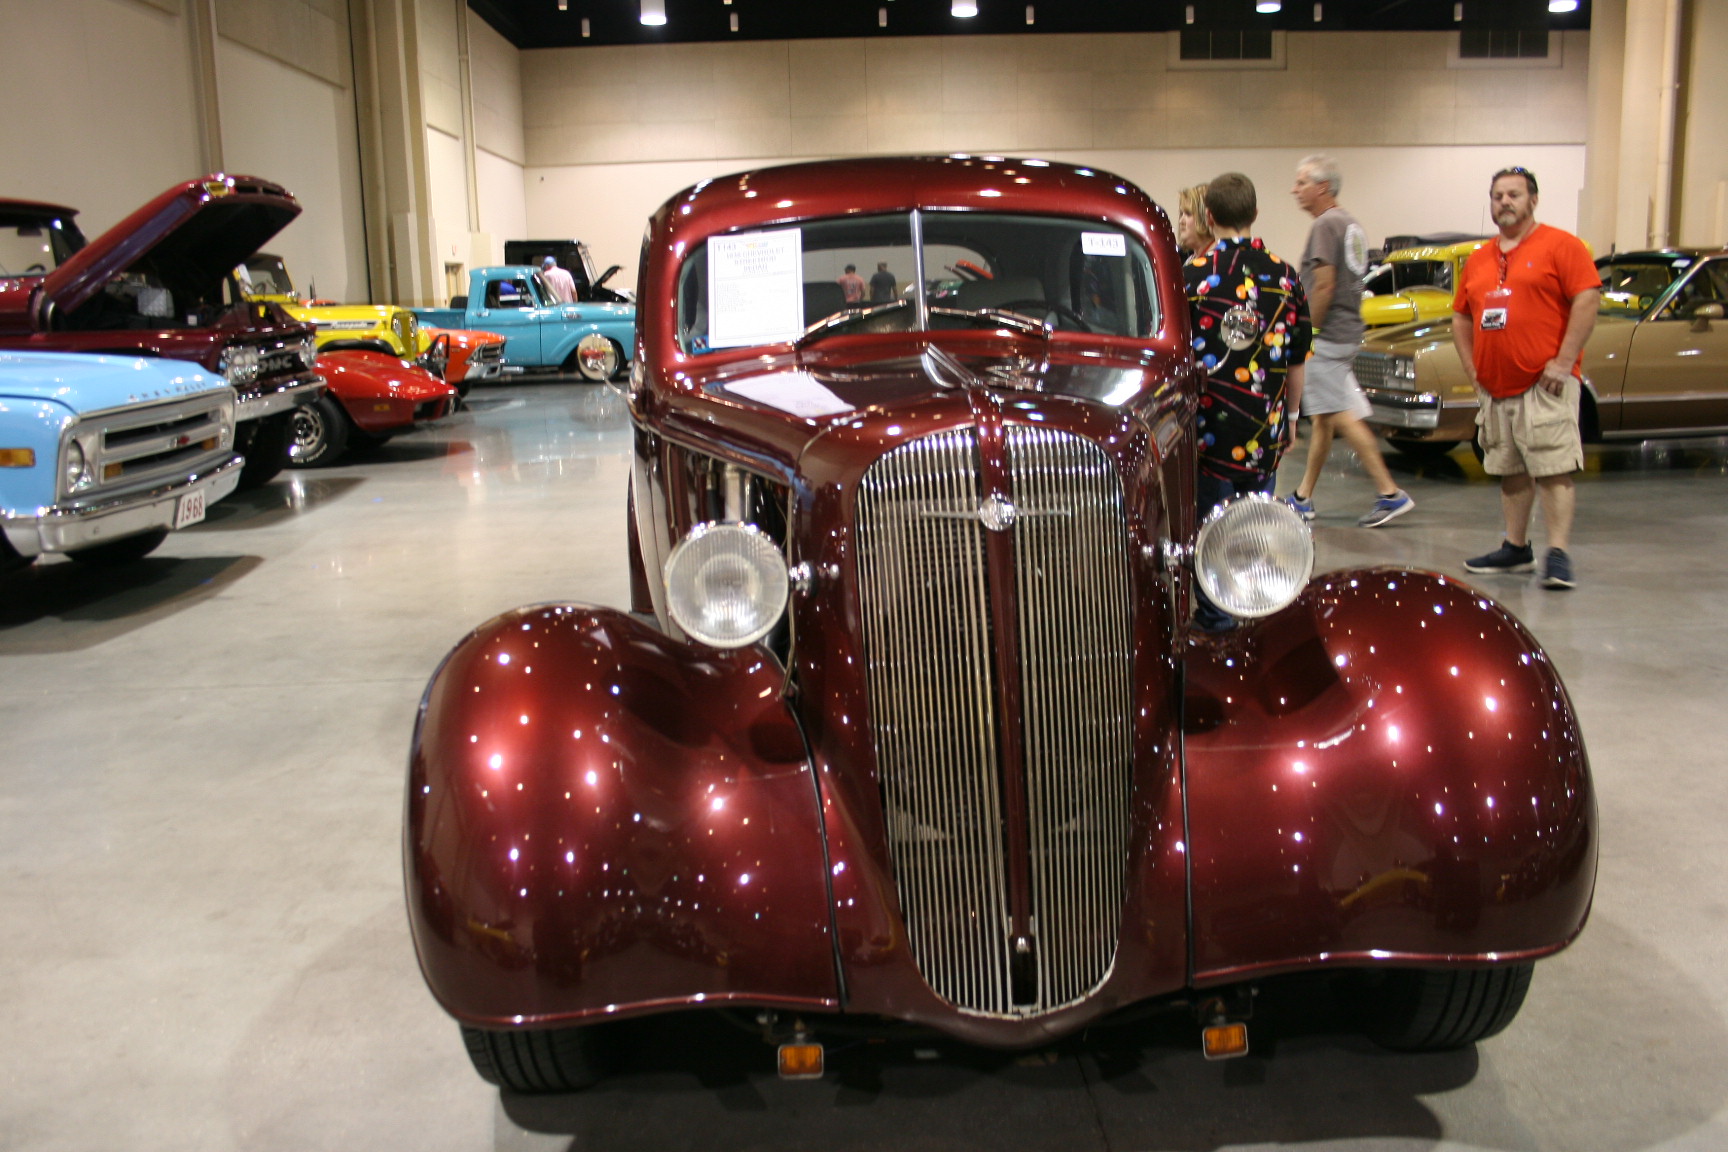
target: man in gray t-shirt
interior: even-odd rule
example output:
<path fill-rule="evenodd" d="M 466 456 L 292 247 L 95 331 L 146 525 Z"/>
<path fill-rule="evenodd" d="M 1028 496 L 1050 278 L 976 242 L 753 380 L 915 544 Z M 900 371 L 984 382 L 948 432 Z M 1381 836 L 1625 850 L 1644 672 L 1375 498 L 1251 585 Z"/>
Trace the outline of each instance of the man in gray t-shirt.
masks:
<path fill-rule="evenodd" d="M 1315 219 L 1301 261 L 1300 273 L 1314 326 L 1314 338 L 1302 400 L 1302 414 L 1310 418 L 1311 430 L 1305 474 L 1288 500 L 1305 519 L 1315 519 L 1314 495 L 1335 434 L 1343 437 L 1356 454 L 1377 490 L 1376 503 L 1358 521 L 1359 526 L 1378 527 L 1412 509 L 1414 501 L 1392 481 L 1373 432 L 1362 420 L 1371 410 L 1353 374 L 1353 363 L 1365 329 L 1360 314 L 1363 276 L 1367 267 L 1365 236 L 1360 224 L 1336 201 L 1341 179 L 1335 160 L 1318 155 L 1305 158 L 1298 167 L 1292 193 L 1300 207 Z"/>

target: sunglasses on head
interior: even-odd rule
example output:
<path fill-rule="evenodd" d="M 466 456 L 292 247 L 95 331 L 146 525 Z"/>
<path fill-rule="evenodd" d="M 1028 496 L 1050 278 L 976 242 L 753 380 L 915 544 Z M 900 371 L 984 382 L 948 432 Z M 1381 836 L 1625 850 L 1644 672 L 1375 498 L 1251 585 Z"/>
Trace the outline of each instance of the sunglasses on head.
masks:
<path fill-rule="evenodd" d="M 1529 194 L 1533 196 L 1538 194 L 1537 178 L 1533 172 L 1521 166 L 1514 166 L 1501 169 L 1495 173 L 1491 179 L 1491 187 L 1501 178 L 1507 176 L 1522 176 L 1526 181 Z"/>

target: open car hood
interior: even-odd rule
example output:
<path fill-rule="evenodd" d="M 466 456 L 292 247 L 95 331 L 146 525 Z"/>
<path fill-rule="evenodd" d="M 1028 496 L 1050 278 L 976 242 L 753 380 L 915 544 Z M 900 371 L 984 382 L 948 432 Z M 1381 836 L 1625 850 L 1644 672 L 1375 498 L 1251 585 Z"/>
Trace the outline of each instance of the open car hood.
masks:
<path fill-rule="evenodd" d="M 260 178 L 217 173 L 170 188 L 97 237 L 44 278 L 35 307 L 68 312 L 91 300 L 113 277 L 143 264 L 171 289 L 206 292 L 290 223 L 302 210 L 293 196 L 279 185 Z"/>

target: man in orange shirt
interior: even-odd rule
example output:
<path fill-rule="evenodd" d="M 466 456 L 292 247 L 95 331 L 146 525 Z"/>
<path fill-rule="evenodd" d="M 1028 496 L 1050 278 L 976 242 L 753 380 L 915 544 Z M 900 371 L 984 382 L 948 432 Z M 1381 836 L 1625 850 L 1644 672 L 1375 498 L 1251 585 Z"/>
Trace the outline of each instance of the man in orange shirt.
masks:
<path fill-rule="evenodd" d="M 1567 547 L 1576 502 L 1572 473 L 1583 466 L 1578 424 L 1581 352 L 1597 316 L 1600 280 L 1586 246 L 1573 234 L 1536 222 L 1537 180 L 1524 168 L 1497 171 L 1490 184 L 1491 209 L 1500 236 L 1476 250 L 1466 262 L 1454 301 L 1453 334 L 1466 373 L 1477 389 L 1480 411 L 1478 432 L 1487 473 L 1499 476 L 1506 535 L 1500 548 L 1464 562 L 1472 573 L 1529 572 L 1535 567 L 1528 531 L 1535 500 L 1540 496 L 1549 543 L 1541 579 L 1546 588 L 1569 589 L 1576 583 Z"/>

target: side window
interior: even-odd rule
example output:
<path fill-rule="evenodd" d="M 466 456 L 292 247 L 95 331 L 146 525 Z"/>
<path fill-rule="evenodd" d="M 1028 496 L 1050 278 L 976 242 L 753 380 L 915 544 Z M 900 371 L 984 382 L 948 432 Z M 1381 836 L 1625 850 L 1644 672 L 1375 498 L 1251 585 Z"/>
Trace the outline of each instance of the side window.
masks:
<path fill-rule="evenodd" d="M 499 309 L 525 309 L 533 306 L 533 299 L 525 281 L 518 280 L 495 280 L 489 282 L 486 290 L 485 307 Z"/>
<path fill-rule="evenodd" d="M 1728 298 L 1728 262 L 1719 260 L 1706 263 L 1697 268 L 1676 294 L 1663 317 L 1671 319 L 1687 319 L 1692 317 L 1701 306 L 1708 304 L 1723 305 Z"/>

